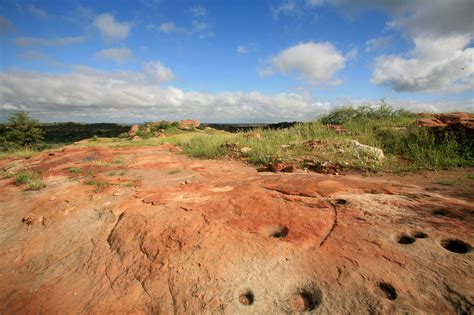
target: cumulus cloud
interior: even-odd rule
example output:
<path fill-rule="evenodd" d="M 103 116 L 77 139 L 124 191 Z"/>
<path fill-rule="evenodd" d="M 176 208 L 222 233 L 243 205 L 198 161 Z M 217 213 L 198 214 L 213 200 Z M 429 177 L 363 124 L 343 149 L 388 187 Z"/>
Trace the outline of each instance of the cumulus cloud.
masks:
<path fill-rule="evenodd" d="M 46 11 L 39 8 L 32 4 L 29 4 L 27 7 L 28 11 L 33 15 L 40 18 L 45 18 L 47 17 L 47 13 Z"/>
<path fill-rule="evenodd" d="M 472 13 L 474 9 L 474 2 L 470 0 L 447 1 L 443 0 L 425 0 L 413 1 L 409 0 L 391 1 L 347 0 L 326 0 L 345 12 L 356 13 L 369 8 L 382 10 L 391 17 L 386 26 L 392 30 L 397 30 L 414 42 L 415 48 L 403 54 L 378 56 L 375 61 L 372 77 L 372 83 L 386 85 L 399 92 L 429 92 L 456 93 L 468 91 L 474 89 L 474 70 L 472 65 L 473 49 L 470 45 L 474 38 L 474 29 L 472 19 Z M 386 38 L 383 37 L 366 42 L 366 51 L 371 51 L 385 45 Z"/>
<path fill-rule="evenodd" d="M 170 77 L 169 69 L 157 62 L 151 62 L 145 65 L 143 72 L 107 72 L 85 67 L 76 67 L 73 72 L 66 74 L 49 74 L 33 72 L 5 72 L 0 74 L 0 109 L 22 109 L 31 111 L 33 115 L 44 120 L 73 120 L 92 121 L 103 120 L 129 122 L 157 119 L 178 119 L 188 117 L 210 122 L 261 121 L 279 121 L 291 119 L 304 120 L 311 119 L 322 106 L 329 103 L 315 102 L 305 96 L 284 93 L 270 95 L 257 92 L 227 92 L 213 94 L 198 92 L 187 92 L 172 86 L 164 87 L 157 84 Z"/>
<path fill-rule="evenodd" d="M 87 38 L 84 36 L 71 36 L 67 37 L 46 38 L 38 37 L 20 37 L 13 40 L 13 44 L 24 47 L 35 46 L 63 46 L 83 43 Z"/>
<path fill-rule="evenodd" d="M 120 22 L 116 21 L 113 15 L 109 13 L 105 13 L 95 17 L 93 22 L 95 27 L 99 30 L 102 36 L 106 40 L 122 40 L 128 37 L 131 27 L 131 23 L 125 22 Z"/>
<path fill-rule="evenodd" d="M 344 68 L 346 59 L 331 43 L 327 42 L 320 43 L 312 42 L 298 44 L 285 49 L 269 60 L 270 66 L 259 70 L 260 75 L 264 76 L 279 72 L 287 75 L 289 74 L 296 73 L 300 79 L 304 80 L 311 84 L 334 83 L 341 82 L 333 77 L 340 69 Z"/>
<path fill-rule="evenodd" d="M 103 49 L 95 54 L 101 58 L 110 59 L 116 62 L 121 63 L 125 62 L 133 58 L 133 54 L 131 50 L 127 48 L 111 48 L 107 49 Z"/>
<path fill-rule="evenodd" d="M 372 79 L 373 83 L 387 85 L 400 92 L 402 91 L 453 92 L 458 93 L 474 89 L 474 65 L 471 60 L 474 55 L 474 48 L 468 48 L 470 40 L 467 36 L 454 36 L 450 37 L 430 38 L 414 38 L 415 48 L 410 52 L 408 57 L 397 55 L 383 55 L 376 58 Z"/>
<path fill-rule="evenodd" d="M 163 65 L 161 62 L 157 61 L 149 61 L 151 62 L 147 62 L 144 66 L 144 72 L 148 77 L 153 79 L 156 82 L 164 82 L 173 80 L 175 76 L 174 75 L 173 71 L 169 68 Z"/>
<path fill-rule="evenodd" d="M 176 87 L 159 85 L 170 76 L 168 72 L 159 62 L 151 62 L 145 65 L 142 72 L 121 71 L 113 72 L 101 71 L 86 67 L 76 67 L 72 72 L 64 74 L 50 74 L 34 72 L 20 72 L 16 71 L 0 72 L 0 119 L 5 119 L 13 110 L 26 110 L 31 112 L 33 116 L 45 121 L 92 121 L 137 122 L 149 120 L 195 118 L 205 122 L 273 122 L 293 120 L 310 120 L 320 113 L 326 112 L 336 106 L 351 104 L 355 105 L 371 103 L 371 101 L 355 102 L 346 101 L 338 102 L 319 101 L 306 94 L 283 93 L 279 94 L 266 94 L 259 92 L 235 92 L 207 93 L 183 90 Z M 474 110 L 473 99 L 465 101 L 437 101 L 433 102 L 387 101 L 393 104 L 421 111 Z"/>
<path fill-rule="evenodd" d="M 390 46 L 392 41 L 392 37 L 390 36 L 383 36 L 381 37 L 373 38 L 365 42 L 365 52 L 369 52 L 379 50 L 386 48 Z"/>

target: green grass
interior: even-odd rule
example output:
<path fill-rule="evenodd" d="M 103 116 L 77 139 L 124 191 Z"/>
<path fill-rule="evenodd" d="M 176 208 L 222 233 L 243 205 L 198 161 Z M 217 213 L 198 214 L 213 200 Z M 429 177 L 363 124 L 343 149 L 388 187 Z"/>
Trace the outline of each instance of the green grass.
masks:
<path fill-rule="evenodd" d="M 173 169 L 168 171 L 168 175 L 169 173 L 170 175 L 180 173 L 182 170 L 179 168 L 175 168 Z"/>
<path fill-rule="evenodd" d="M 69 167 L 69 172 L 73 174 L 77 174 L 82 172 L 83 171 L 82 168 L 75 167 L 71 167 L 70 169 Z"/>
<path fill-rule="evenodd" d="M 30 149 L 19 149 L 21 150 L 16 150 L 6 151 L 0 152 L 0 158 L 24 158 L 28 159 L 35 155 L 36 154 L 37 154 L 41 151 Z"/>
<path fill-rule="evenodd" d="M 466 178 L 472 180 L 474 180 L 474 175 L 467 175 Z"/>
<path fill-rule="evenodd" d="M 407 111 L 393 108 L 382 102 L 382 106 L 341 107 L 328 114 L 310 122 L 298 124 L 290 128 L 277 130 L 255 129 L 252 133 L 261 135 L 256 137 L 243 132 L 239 133 L 230 133 L 211 129 L 187 131 L 178 130 L 175 124 L 165 122 L 149 123 L 151 131 L 142 141 L 132 141 L 124 137 L 110 138 L 95 137 L 91 140 L 80 144 L 82 146 L 126 147 L 143 146 L 155 146 L 167 143 L 180 146 L 185 154 L 195 157 L 208 159 L 233 158 L 245 159 L 249 163 L 259 166 L 275 162 L 284 162 L 302 166 L 309 160 L 316 163 L 328 161 L 343 168 L 366 171 L 391 171 L 400 173 L 423 169 L 447 169 L 457 167 L 474 167 L 473 139 L 469 135 L 460 133 L 436 133 L 426 128 L 418 127 L 415 123 L 418 117 L 414 114 Z M 359 154 L 351 143 L 352 140 L 383 150 L 386 158 L 379 162 L 374 156 Z M 111 161 L 94 161 L 97 166 L 115 167 L 127 165 L 123 158 L 117 158 Z M 346 132 L 338 132 L 324 124 L 340 124 L 345 128 Z M 167 137 L 152 137 L 151 133 L 163 129 Z M 309 146 L 307 141 L 317 141 L 317 145 Z M 109 173 L 109 176 L 114 176 L 118 173 Z M 176 171 L 171 169 L 170 174 Z"/>
<path fill-rule="evenodd" d="M 15 184 L 19 186 L 22 185 L 27 185 L 27 189 L 30 190 L 39 190 L 45 187 L 46 186 L 43 182 L 40 175 L 37 173 L 33 171 L 29 170 L 25 170 L 20 172 L 15 175 Z"/>
<path fill-rule="evenodd" d="M 454 186 L 457 182 L 456 180 L 450 179 L 439 179 L 434 182 L 434 183 L 439 185 L 448 186 Z"/>

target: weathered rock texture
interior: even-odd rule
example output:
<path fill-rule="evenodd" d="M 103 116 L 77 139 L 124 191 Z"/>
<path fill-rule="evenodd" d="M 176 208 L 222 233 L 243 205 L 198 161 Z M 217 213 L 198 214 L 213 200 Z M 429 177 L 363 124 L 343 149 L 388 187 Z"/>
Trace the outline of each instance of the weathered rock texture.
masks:
<path fill-rule="evenodd" d="M 196 120 L 186 119 L 188 120 L 180 120 L 179 123 L 178 128 L 184 130 L 190 130 L 194 128 L 196 128 L 200 126 L 200 122 Z"/>
<path fill-rule="evenodd" d="M 302 173 L 257 173 L 254 169 L 235 162 L 193 160 L 172 152 L 174 147 L 160 147 L 108 149 L 94 148 L 66 148 L 53 156 L 46 154 L 23 161 L 0 160 L 1 167 L 17 166 L 9 169 L 31 168 L 42 173 L 47 187 L 40 191 L 26 191 L 14 185 L 12 179 L 2 179 L 0 187 L 0 313 L 52 313 L 215 314 L 274 314 L 306 311 L 319 314 L 393 313 L 400 314 L 472 314 L 474 299 L 474 257 L 468 244 L 474 244 L 473 227 L 474 206 L 468 202 L 425 191 L 420 187 L 353 176 L 338 176 Z M 109 182 L 101 190 L 83 183 L 89 170 L 95 180 Z M 70 174 L 70 167 L 81 167 L 84 175 Z M 189 179 L 189 184 L 179 185 Z"/>

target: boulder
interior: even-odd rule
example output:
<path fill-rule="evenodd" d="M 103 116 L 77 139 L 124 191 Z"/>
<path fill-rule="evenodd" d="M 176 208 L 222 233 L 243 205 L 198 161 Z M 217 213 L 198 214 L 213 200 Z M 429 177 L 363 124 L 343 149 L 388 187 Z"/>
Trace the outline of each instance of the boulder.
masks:
<path fill-rule="evenodd" d="M 186 119 L 188 120 L 180 120 L 179 123 L 178 128 L 182 130 L 191 130 L 200 126 L 200 122 L 196 120 Z"/>
<path fill-rule="evenodd" d="M 384 150 L 359 143 L 358 141 L 352 140 L 351 143 L 352 147 L 355 151 L 358 156 L 363 156 L 371 158 L 377 161 L 382 161 L 385 157 L 383 151 Z"/>
<path fill-rule="evenodd" d="M 133 138 L 135 136 L 139 129 L 139 125 L 135 124 L 133 125 L 132 126 L 128 132 L 128 136 L 131 138 Z"/>

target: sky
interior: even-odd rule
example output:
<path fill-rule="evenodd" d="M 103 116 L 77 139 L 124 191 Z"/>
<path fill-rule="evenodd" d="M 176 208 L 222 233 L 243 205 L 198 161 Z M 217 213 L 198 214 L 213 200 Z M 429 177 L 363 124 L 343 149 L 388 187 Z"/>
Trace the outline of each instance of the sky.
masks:
<path fill-rule="evenodd" d="M 5 121 L 12 112 L 23 109 L 42 122 L 64 121 L 129 123 L 156 120 L 198 119 L 203 122 L 235 123 L 256 122 L 308 121 L 339 106 L 378 105 L 383 100 L 391 105 L 419 112 L 474 111 L 474 18 L 474 0 L 246 0 L 176 1 L 156 0 L 115 1 L 107 0 L 84 1 L 54 0 L 32 1 L 0 0 L 0 121 Z"/>

